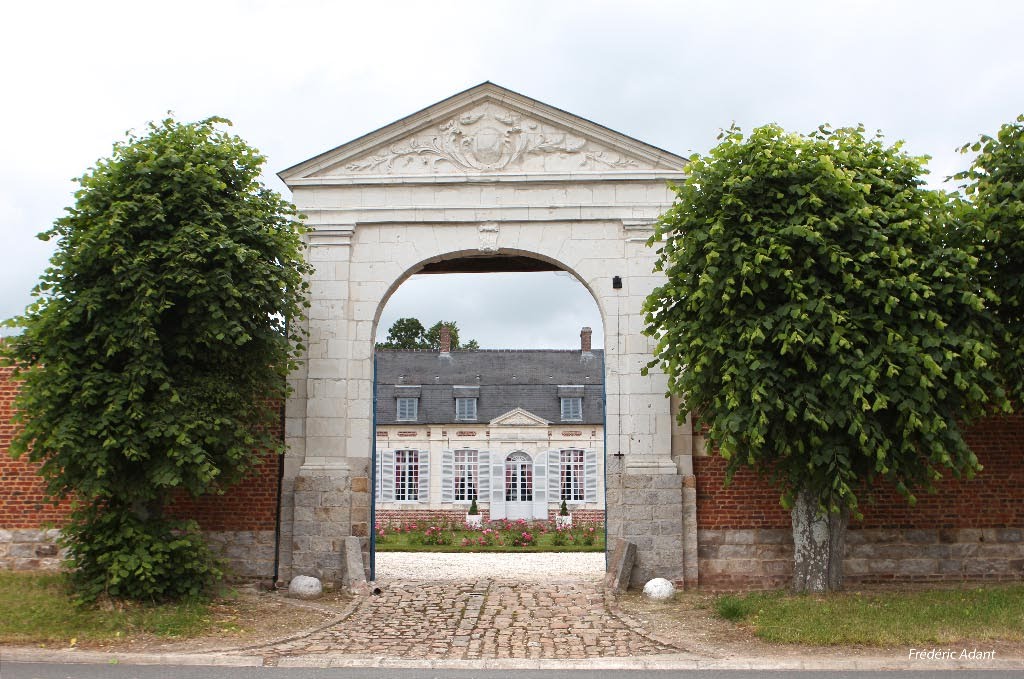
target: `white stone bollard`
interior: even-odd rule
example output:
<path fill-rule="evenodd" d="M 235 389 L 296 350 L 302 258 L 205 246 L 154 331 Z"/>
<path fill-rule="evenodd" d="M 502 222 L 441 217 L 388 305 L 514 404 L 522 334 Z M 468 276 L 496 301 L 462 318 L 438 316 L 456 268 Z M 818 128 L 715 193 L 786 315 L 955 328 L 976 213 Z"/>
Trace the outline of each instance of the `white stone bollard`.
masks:
<path fill-rule="evenodd" d="M 289 596 L 302 599 L 312 599 L 320 597 L 322 593 L 322 582 L 317 578 L 309 576 L 300 575 L 294 577 L 289 584 L 288 593 Z"/>
<path fill-rule="evenodd" d="M 671 599 L 674 595 L 675 591 L 675 587 L 669 580 L 662 578 L 654 578 L 646 583 L 643 590 L 643 596 L 648 599 L 658 601 L 663 601 Z"/>

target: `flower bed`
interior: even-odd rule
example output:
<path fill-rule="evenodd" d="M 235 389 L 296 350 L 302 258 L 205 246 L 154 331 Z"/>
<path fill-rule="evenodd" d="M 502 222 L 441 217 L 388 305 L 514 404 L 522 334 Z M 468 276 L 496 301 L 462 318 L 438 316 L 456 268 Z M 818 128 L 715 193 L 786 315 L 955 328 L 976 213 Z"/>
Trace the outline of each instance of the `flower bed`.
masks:
<path fill-rule="evenodd" d="M 450 522 L 404 522 L 376 523 L 376 551 L 496 552 L 605 551 L 605 526 L 600 523 L 583 523 L 567 527 L 557 527 L 554 521 L 497 520 L 489 522 L 476 529 Z"/>

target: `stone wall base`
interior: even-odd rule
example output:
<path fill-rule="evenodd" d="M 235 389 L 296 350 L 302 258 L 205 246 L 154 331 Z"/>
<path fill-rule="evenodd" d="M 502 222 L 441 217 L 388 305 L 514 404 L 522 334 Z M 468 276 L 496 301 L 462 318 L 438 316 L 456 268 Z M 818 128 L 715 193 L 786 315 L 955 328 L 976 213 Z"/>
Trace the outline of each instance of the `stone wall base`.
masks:
<path fill-rule="evenodd" d="M 56 543 L 60 535 L 60 529 L 0 529 L 0 570 L 37 571 L 58 571 L 65 556 L 65 550 L 61 550 Z"/>
<path fill-rule="evenodd" d="M 675 474 L 641 474 L 620 472 L 607 474 L 607 525 L 608 543 L 613 544 L 618 537 L 636 544 L 636 558 L 629 582 L 630 588 L 641 588 L 649 580 L 656 577 L 666 578 L 679 586 L 685 586 L 683 543 L 683 476 Z"/>
<path fill-rule="evenodd" d="M 844 565 L 844 579 L 848 584 L 902 581 L 939 582 L 970 580 L 1013 581 L 1024 579 L 1024 529 L 1005 528 L 1001 529 L 852 529 L 847 532 Z M 713 589 L 767 589 L 787 586 L 792 576 L 793 537 L 789 529 L 706 529 L 698 531 L 699 582 L 701 587 Z"/>
<path fill-rule="evenodd" d="M 275 554 L 275 530 L 263 531 L 204 531 L 203 535 L 212 551 L 226 561 L 225 576 L 229 578 L 271 580 L 274 576 Z"/>
<path fill-rule="evenodd" d="M 337 470 L 323 476 L 316 472 L 300 473 L 294 480 L 293 504 L 291 530 L 291 561 L 286 576 L 306 575 L 319 578 L 326 584 L 340 584 L 343 577 L 342 556 L 345 538 L 351 536 L 360 537 L 364 558 L 364 568 L 369 578 L 369 553 L 370 509 L 369 480 L 364 470 L 350 471 Z"/>
<path fill-rule="evenodd" d="M 274 576 L 275 532 L 271 531 L 207 531 L 203 534 L 212 551 L 226 561 L 226 576 L 230 578 L 253 579 L 270 579 Z M 60 529 L 0 529 L 0 570 L 39 571 L 59 571 L 67 551 L 60 549 L 57 544 L 60 534 Z"/>

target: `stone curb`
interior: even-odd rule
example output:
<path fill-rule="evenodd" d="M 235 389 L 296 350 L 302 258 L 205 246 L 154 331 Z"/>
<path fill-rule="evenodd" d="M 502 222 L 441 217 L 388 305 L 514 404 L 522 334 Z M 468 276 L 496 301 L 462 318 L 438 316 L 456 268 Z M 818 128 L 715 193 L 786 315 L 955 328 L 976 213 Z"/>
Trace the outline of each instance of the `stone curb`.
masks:
<path fill-rule="evenodd" d="M 701 659 L 690 657 L 652 656 L 578 659 L 573 660 L 539 659 L 419 660 L 406 658 L 381 656 L 365 657 L 318 654 L 278 658 L 278 667 L 340 668 L 475 669 L 513 669 L 554 670 L 587 669 L 709 670 L 811 670 L 815 671 L 834 670 L 856 671 L 875 670 L 959 671 L 966 670 L 1024 670 L 1024 659 L 995 660 L 980 664 L 951 663 L 940 666 L 889 658 L 866 658 L 831 660 L 814 657 L 799 657 L 776 660 L 756 660 L 741 658 Z M 78 650 L 48 650 L 28 648 L 4 648 L 0 653 L 0 659 L 9 662 L 49 662 L 75 664 L 181 665 L 198 666 L 264 666 L 264 657 L 257 655 L 238 656 L 211 654 L 136 653 L 113 653 Z"/>

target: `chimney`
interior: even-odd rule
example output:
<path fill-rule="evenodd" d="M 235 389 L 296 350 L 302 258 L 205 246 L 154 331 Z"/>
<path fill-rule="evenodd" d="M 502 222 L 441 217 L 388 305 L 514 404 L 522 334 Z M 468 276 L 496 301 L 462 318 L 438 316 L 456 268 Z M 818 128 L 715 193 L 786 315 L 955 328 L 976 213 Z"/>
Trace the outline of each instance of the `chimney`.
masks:
<path fill-rule="evenodd" d="M 451 349 L 451 331 L 450 327 L 446 325 L 442 325 L 440 329 L 439 339 L 440 351 L 442 353 L 450 353 Z"/>
<path fill-rule="evenodd" d="M 589 327 L 583 327 L 580 334 L 581 342 L 581 353 L 590 353 L 592 349 L 592 329 Z"/>

